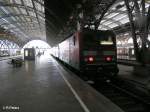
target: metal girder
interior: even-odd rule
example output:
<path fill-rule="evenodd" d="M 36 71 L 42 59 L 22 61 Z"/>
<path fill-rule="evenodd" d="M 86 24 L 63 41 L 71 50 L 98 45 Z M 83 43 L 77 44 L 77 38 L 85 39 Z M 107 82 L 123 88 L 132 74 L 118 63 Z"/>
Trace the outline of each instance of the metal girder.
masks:
<path fill-rule="evenodd" d="M 45 5 L 38 0 L 33 0 L 31 1 L 35 1 L 41 5 L 43 6 Z"/>
<path fill-rule="evenodd" d="M 135 25 L 134 24 L 132 12 L 133 10 L 133 6 L 131 7 L 129 3 L 129 0 L 124 0 L 125 2 L 125 3 L 127 10 L 130 22 L 131 30 L 133 41 L 135 53 L 136 58 L 138 61 L 139 55 L 138 57 L 139 51 L 139 47 L 138 47 L 136 34 L 135 31 L 136 33 L 135 29 Z"/>
<path fill-rule="evenodd" d="M 0 18 L 0 19 L 5 18 L 11 17 L 22 16 L 34 18 L 36 18 L 36 17 L 29 15 L 31 16 L 24 14 L 7 14 L 9 15 L 5 15 L 1 17 Z M 46 19 L 45 20 L 45 21 L 42 20 L 42 19 L 39 21 L 43 21 L 43 22 L 47 21 L 49 24 L 49 26 L 50 24 L 52 28 L 55 29 L 55 27 L 53 23 L 50 23 L 52 22 Z M 39 17 L 39 19 L 40 19 L 40 18 Z"/>
<path fill-rule="evenodd" d="M 2 39 L 2 41 L 0 38 L 0 47 L 1 45 L 0 49 L 1 49 L 3 45 L 4 48 L 6 48 L 5 45 L 6 47 L 7 45 L 7 49 L 11 49 L 14 48 L 19 49 L 19 45 L 16 43 L 6 39 Z"/>
<path fill-rule="evenodd" d="M 37 17 L 27 15 L 25 14 L 6 14 L 8 15 L 4 15 L 0 17 L 0 19 L 12 17 L 17 17 L 21 16 L 28 17 L 35 18 Z M 41 21 L 43 21 L 42 18 Z M 39 17 L 39 19 L 40 19 L 40 18 Z M 45 21 L 44 20 L 44 22 L 45 22 Z"/>
<path fill-rule="evenodd" d="M 33 28 L 35 29 L 31 28 L 29 29 L 28 27 L 27 30 L 24 26 L 24 28 L 12 27 L 10 27 L 7 29 L 8 31 L 16 29 L 21 29 L 22 31 L 29 31 L 33 30 L 31 31 L 35 30 L 35 31 L 39 29 L 37 28 Z M 17 32 L 16 30 L 15 32 Z M 25 33 L 27 32 L 23 32 Z"/>
<path fill-rule="evenodd" d="M 1 46 L 0 48 L 2 48 L 2 46 L 8 45 L 6 46 L 9 48 L 13 47 L 12 46 L 12 43 L 16 43 L 18 46 L 19 48 L 19 46 L 16 42 L 6 38 L 5 39 L 1 39 L 0 37 L 0 46 Z M 11 42 L 11 43 L 10 44 L 10 42 Z"/>
<path fill-rule="evenodd" d="M 25 43 L 26 43 L 27 38 L 26 40 L 25 38 L 22 42 L 21 38 L 18 37 L 13 34 L 12 34 L 5 32 L 6 33 L 2 32 L 4 33 L 0 34 L 0 40 L 5 40 L 6 39 L 12 41 L 16 43 L 20 46 L 21 46 Z"/>
<path fill-rule="evenodd" d="M 7 7 L 14 7 L 26 9 L 29 11 L 34 11 L 34 8 L 30 7 L 31 6 L 27 6 L 20 4 L 15 4 L 17 3 L 10 4 L 0 3 L 0 6 Z M 42 11 L 36 10 L 36 13 L 42 17 L 45 17 L 43 12 Z"/>
<path fill-rule="evenodd" d="M 0 17 L 0 19 L 12 17 L 19 16 L 23 16 L 27 17 L 36 18 L 35 16 L 31 16 L 30 14 L 30 16 L 26 14 L 15 14 L 11 13 L 13 14 L 9 13 L 11 14 L 7 14 Z M 43 21 L 42 18 L 41 20 Z M 39 19 L 40 19 L 40 18 L 39 17 Z"/>
<path fill-rule="evenodd" d="M 149 5 L 147 16 L 147 24 L 146 25 L 148 26 L 146 26 L 148 30 L 150 23 L 150 7 Z"/>
<path fill-rule="evenodd" d="M 30 15 L 27 6 L 24 4 L 24 0 L 21 0 L 22 4 L 23 4 L 23 6 L 25 6 L 25 9 L 27 13 L 27 15 Z M 17 9 L 20 11 L 20 8 Z M 32 21 L 31 17 L 30 20 Z M 26 19 L 26 18 L 25 19 Z M 26 21 L 27 21 L 27 20 Z"/>
<path fill-rule="evenodd" d="M 113 3 L 115 3 L 116 0 L 112 0 L 108 2 L 110 3 L 106 5 L 108 6 L 105 7 L 105 10 L 104 8 L 101 14 L 100 18 L 98 18 L 96 22 L 95 21 L 96 29 L 97 29 L 100 24 L 101 21 L 106 13 L 110 7 L 111 5 L 112 7 Z M 104 0 L 101 0 L 100 3 L 101 5 L 101 2 Z"/>
<path fill-rule="evenodd" d="M 35 4 L 33 1 L 34 0 L 30 0 L 32 1 L 34 11 L 36 15 L 36 18 L 38 22 L 40 30 L 41 32 L 41 27 L 38 15 L 37 16 Z"/>
<path fill-rule="evenodd" d="M 116 34 L 126 33 L 127 32 L 131 31 L 131 28 L 129 23 L 125 23 L 127 24 L 124 24 L 120 26 L 113 28 L 112 30 L 116 32 Z"/>
<path fill-rule="evenodd" d="M 0 2 L 0 8 L 2 13 L 1 14 L 0 21 L 2 21 L 2 23 L 0 23 L 1 27 L 3 27 L 5 32 L 10 33 L 15 35 L 17 36 L 16 42 L 17 41 L 23 43 L 24 43 L 31 39 L 32 37 L 37 38 L 39 37 L 37 36 L 45 37 L 44 31 L 45 29 L 45 21 L 48 21 L 46 20 L 45 19 L 45 7 L 44 0 L 29 0 L 31 1 L 25 0 L 18 0 L 20 1 L 15 0 L 5 1 L 6 0 Z M 40 33 L 40 30 L 44 30 L 42 31 Z M 17 37 L 21 37 L 23 38 L 17 38 Z M 30 39 L 28 38 L 29 36 L 30 38 Z M 1 20 L 2 19 L 4 20 Z"/>
<path fill-rule="evenodd" d="M 6 26 L 12 24 L 14 25 L 19 23 L 23 23 L 25 22 L 22 21 L 18 22 L 6 23 L 0 24 L 0 25 L 4 26 L 2 25 Z M 29 32 L 31 30 L 37 30 L 37 28 L 35 29 L 36 28 L 32 29 L 32 28 L 28 26 L 29 27 L 25 26 L 24 25 L 24 29 L 21 29 L 27 31 L 25 28 L 28 28 Z M 9 27 L 7 30 L 11 31 L 9 30 L 13 29 L 17 29 L 18 27 L 13 28 L 15 27 Z M 24 24 L 30 24 L 30 25 L 35 23 L 29 21 Z M 16 30 L 15 32 L 17 32 Z M 43 22 L 43 24 L 44 24 L 44 23 Z M 20 27 L 19 26 L 19 28 L 20 28 Z"/>
<path fill-rule="evenodd" d="M 35 21 L 31 22 L 33 21 L 26 21 L 26 23 L 23 21 L 12 21 L 8 23 L 4 23 L 0 24 L 1 26 L 6 25 L 6 26 L 11 24 L 15 25 L 15 24 L 19 23 L 22 24 L 20 23 L 29 24 L 37 24 L 37 22 Z M 44 26 L 44 23 L 43 24 Z"/>
<path fill-rule="evenodd" d="M 35 12 L 36 15 L 36 19 L 37 19 L 39 26 L 39 27 L 41 29 L 41 21 L 40 22 L 38 16 L 41 16 L 44 19 L 46 17 L 44 15 L 43 12 L 38 11 L 35 9 L 35 6 L 33 8 L 25 5 L 24 5 L 24 1 L 23 0 L 21 0 L 22 4 L 4 4 L 4 3 L 1 3 L 0 6 L 3 6 L 4 7 L 5 6 L 5 7 L 7 6 L 10 7 L 11 6 L 11 7 L 18 7 L 18 10 L 20 10 L 20 8 L 19 7 L 24 8 L 26 11 L 27 12 L 28 18 L 30 18 L 32 22 L 32 19 L 33 17 L 31 15 L 30 16 L 28 10 L 32 10 L 33 12 Z M 10 17 L 5 15 L 5 16 L 2 16 L 1 18 L 4 18 L 6 16 L 6 17 Z M 21 27 L 20 26 L 18 26 L 19 29 L 21 29 Z M 23 24 L 22 27 L 25 27 Z M 20 18 L 21 20 L 22 18 Z M 13 15 L 12 15 L 14 17 Z M 25 18 L 26 19 L 26 18 Z M 22 20 L 23 21 L 23 20 Z M 27 20 L 26 21 L 27 21 Z"/>

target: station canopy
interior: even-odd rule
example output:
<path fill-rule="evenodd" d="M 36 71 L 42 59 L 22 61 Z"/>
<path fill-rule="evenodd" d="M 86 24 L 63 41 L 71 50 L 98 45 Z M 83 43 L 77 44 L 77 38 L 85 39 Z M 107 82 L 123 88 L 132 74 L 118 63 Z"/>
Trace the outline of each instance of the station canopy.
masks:
<path fill-rule="evenodd" d="M 44 1 L 42 0 L 0 0 L 0 32 L 1 38 L 3 37 L 12 38 L 12 40 L 19 44 L 19 43 L 24 42 L 21 44 L 23 44 L 31 40 L 37 39 L 46 40 L 45 25 L 45 14 Z M 10 35 L 12 36 L 9 36 Z M 17 37 L 19 38 L 16 38 Z"/>
<path fill-rule="evenodd" d="M 129 21 L 126 7 L 124 1 L 124 0 L 0 0 L 0 39 L 2 38 L 6 38 L 17 43 L 18 45 L 22 46 L 26 44 L 28 42 L 32 40 L 41 40 L 48 41 L 49 44 L 56 44 L 62 41 L 66 37 L 65 33 L 58 33 L 63 31 L 65 28 L 62 26 L 67 24 L 68 19 L 72 18 L 70 16 L 74 11 L 75 15 L 77 13 L 76 9 L 80 9 L 80 5 L 78 4 L 83 4 L 83 5 L 85 9 L 84 11 L 88 13 L 87 16 L 84 21 L 89 21 L 89 19 L 92 24 L 96 19 L 96 21 L 98 20 L 100 24 L 99 23 L 98 29 L 105 30 L 113 29 L 116 32 L 120 32 L 115 29 L 116 28 L 120 26 L 119 30 L 126 28 L 125 24 L 129 23 Z M 48 32 L 52 33 L 51 29 L 53 32 L 61 34 L 60 36 L 58 35 L 53 36 L 45 34 Z M 149 0 L 147 0 L 146 3 L 147 10 L 150 3 Z M 94 7 L 94 11 L 90 10 L 91 7 Z M 70 32 L 70 29 L 66 29 L 66 31 Z M 50 25 L 50 28 L 45 27 Z M 48 13 L 46 12 L 48 9 Z"/>
<path fill-rule="evenodd" d="M 123 30 L 127 30 L 125 31 L 130 30 L 131 30 L 130 28 L 128 29 L 129 28 L 125 25 L 130 22 L 129 21 L 129 20 L 127 11 L 124 0 L 118 0 L 120 1 L 116 1 L 116 3 L 111 6 L 105 14 L 102 20 L 100 26 L 99 24 L 99 29 L 106 30 L 113 29 L 117 31 L 115 32 L 123 32 Z M 150 4 L 150 1 L 148 0 L 146 0 L 145 6 L 146 8 L 146 12 L 148 12 L 148 8 Z M 114 28 L 119 27 L 117 30 Z M 135 12 L 132 13 L 135 15 Z M 139 1 L 140 3 L 140 0 Z"/>

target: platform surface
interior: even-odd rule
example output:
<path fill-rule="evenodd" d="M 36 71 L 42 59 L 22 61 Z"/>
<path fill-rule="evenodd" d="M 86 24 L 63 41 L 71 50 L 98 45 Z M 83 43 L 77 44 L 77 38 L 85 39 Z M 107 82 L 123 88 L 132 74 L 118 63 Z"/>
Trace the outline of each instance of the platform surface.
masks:
<path fill-rule="evenodd" d="M 4 57 L 0 57 L 0 61 L 11 59 L 19 58 L 23 58 L 23 56 L 22 55 L 19 55 L 15 56 L 10 56 Z"/>
<path fill-rule="evenodd" d="M 15 112 L 123 112 L 120 108 L 115 105 L 109 100 L 89 86 L 71 72 L 67 71 L 58 64 L 52 57 L 46 58 L 41 56 L 40 58 L 39 58 L 34 61 L 25 61 L 23 66 L 21 67 L 13 67 L 12 65 L 8 64 L 8 60 L 0 61 L 1 66 L 0 67 L 0 112 L 6 112 L 10 111 Z M 11 108 L 16 108 L 13 110 L 9 108 Z"/>
<path fill-rule="evenodd" d="M 123 65 L 119 65 L 119 71 L 120 69 L 119 73 L 119 77 L 120 77 L 132 80 L 142 84 L 146 84 L 150 83 L 150 75 L 145 75 L 145 73 L 144 72 L 139 75 L 136 75 L 134 72 L 134 66 Z M 140 67 L 139 70 L 140 72 Z"/>

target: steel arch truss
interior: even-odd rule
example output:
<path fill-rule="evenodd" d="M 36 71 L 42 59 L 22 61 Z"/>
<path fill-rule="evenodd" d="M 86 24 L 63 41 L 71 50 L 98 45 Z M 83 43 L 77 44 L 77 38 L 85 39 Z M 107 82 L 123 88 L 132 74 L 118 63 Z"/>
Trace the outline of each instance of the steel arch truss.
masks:
<path fill-rule="evenodd" d="M 126 27 L 130 28 L 128 22 L 129 24 L 130 22 L 130 21 L 128 17 L 128 11 L 126 7 L 125 0 L 117 0 L 108 10 L 104 15 L 104 17 L 103 17 L 99 26 L 99 29 L 111 29 L 115 30 L 116 34 L 117 33 L 127 30 L 128 29 Z M 132 12 L 135 18 L 135 11 L 136 13 L 133 1 L 135 2 L 136 1 L 138 4 L 138 6 L 140 2 L 138 2 L 142 0 L 129 0 L 128 0 L 128 4 L 130 4 L 130 6 L 134 9 L 130 9 L 134 12 Z M 150 2 L 149 0 L 147 0 L 145 3 L 145 10 L 148 11 L 149 6 Z M 97 15 L 97 18 L 100 18 L 100 15 Z M 107 26 L 107 28 L 105 27 L 102 26 Z M 141 12 L 141 9 L 140 10 Z M 127 25 L 128 24 L 128 27 Z"/>
<path fill-rule="evenodd" d="M 78 17 L 79 15 L 78 19 L 79 17 L 79 21 L 82 27 L 87 26 L 89 27 L 94 26 L 96 30 L 99 26 L 101 21 L 108 10 L 115 2 L 117 0 L 85 0 L 85 2 L 83 2 L 83 5 L 81 9 L 78 9 L 80 13 L 79 13 Z M 103 26 L 105 26 L 104 24 Z"/>
<path fill-rule="evenodd" d="M 4 49 L 2 48 L 7 49 L 19 49 L 20 47 L 15 43 L 8 40 L 0 40 L 0 49 Z"/>
<path fill-rule="evenodd" d="M 45 26 L 45 15 L 44 0 L 4 0 L 0 2 L 0 26 L 5 29 L 5 31 L 9 32 L 15 35 L 19 38 L 22 38 L 22 41 L 30 40 L 34 38 L 37 39 L 37 38 L 40 39 L 44 40 L 46 39 Z"/>
<path fill-rule="evenodd" d="M 21 52 L 20 51 L 20 47 L 15 43 L 11 41 L 4 39 L 5 40 L 0 40 L 0 57 L 8 56 L 13 55 L 17 55 L 17 51 Z"/>

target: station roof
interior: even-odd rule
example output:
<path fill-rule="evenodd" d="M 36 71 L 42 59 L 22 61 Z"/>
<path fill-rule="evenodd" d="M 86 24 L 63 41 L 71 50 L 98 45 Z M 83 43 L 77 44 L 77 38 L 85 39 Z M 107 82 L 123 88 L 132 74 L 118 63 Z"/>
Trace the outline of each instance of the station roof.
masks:
<path fill-rule="evenodd" d="M 45 29 L 45 14 L 44 1 L 42 0 L 0 0 L 0 24 L 1 38 L 8 38 L 18 43 L 19 44 L 24 44 L 29 41 L 35 39 L 37 39 L 46 40 Z"/>
<path fill-rule="evenodd" d="M 125 5 L 124 4 L 124 0 L 0 0 L 0 38 L 7 38 L 12 40 L 22 46 L 23 45 L 29 41 L 32 40 L 38 39 L 48 41 L 50 45 L 54 45 L 62 41 L 69 33 L 67 32 L 74 32 L 73 27 L 69 28 L 68 25 L 73 26 L 72 24 L 69 24 L 70 20 L 76 16 L 79 16 L 76 14 L 81 14 L 80 9 L 82 4 L 82 10 L 86 13 L 84 16 L 85 26 L 90 23 L 90 24 L 98 21 L 98 28 L 103 30 L 110 29 L 114 29 L 119 26 L 123 29 L 125 29 L 121 26 L 125 26 L 125 24 L 129 23 L 129 21 Z M 146 4 L 147 10 L 150 3 L 149 0 L 147 0 Z M 47 36 L 46 34 L 47 31 Z"/>
<path fill-rule="evenodd" d="M 132 30 L 125 24 L 129 23 L 129 20 L 127 10 L 125 5 L 124 0 L 121 0 L 117 2 L 111 6 L 105 14 L 102 20 L 100 26 L 99 24 L 99 29 L 106 30 L 114 29 L 115 32 L 118 33 L 123 32 L 123 30 Z M 147 0 L 145 4 L 146 12 L 148 12 L 148 8 L 150 4 L 150 1 L 148 0 Z M 133 12 L 134 16 L 135 14 L 135 12 Z M 119 29 L 117 29 L 115 28 L 119 27 Z M 135 20 L 135 15 L 134 17 Z M 139 1 L 140 3 L 140 0 Z"/>

